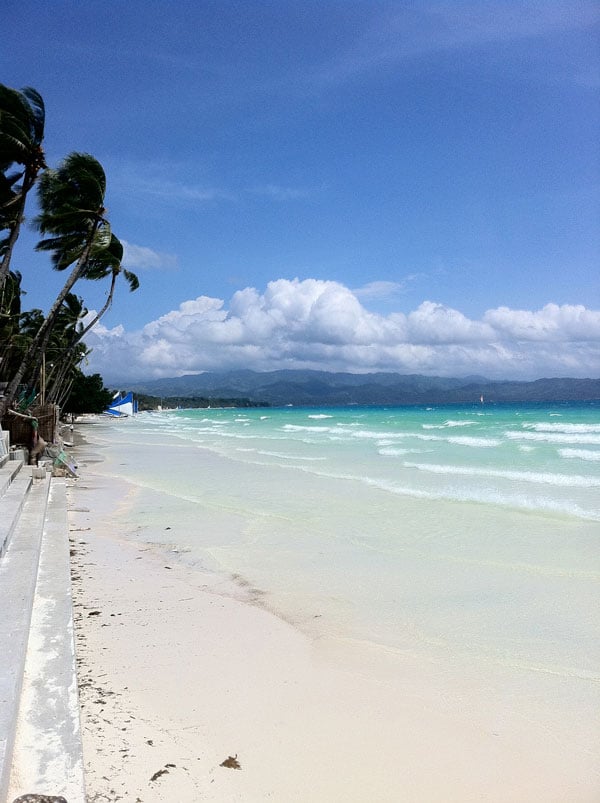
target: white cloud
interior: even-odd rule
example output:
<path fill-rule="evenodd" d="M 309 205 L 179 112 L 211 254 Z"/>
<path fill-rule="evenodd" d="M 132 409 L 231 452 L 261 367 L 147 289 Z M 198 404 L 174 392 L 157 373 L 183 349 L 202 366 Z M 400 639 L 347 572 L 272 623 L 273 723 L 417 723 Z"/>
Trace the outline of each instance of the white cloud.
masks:
<path fill-rule="evenodd" d="M 277 202 L 284 202 L 308 198 L 323 190 L 323 186 L 292 186 L 271 181 L 247 186 L 242 185 L 224 186 L 214 183 L 207 174 L 207 169 L 197 162 L 193 164 L 182 161 L 171 161 L 162 159 L 158 161 L 139 163 L 130 161 L 120 162 L 110 166 L 111 187 L 109 191 L 119 198 L 131 198 L 137 205 L 143 198 L 146 204 L 154 205 L 158 203 L 176 207 L 192 207 L 197 208 L 198 204 L 207 206 L 222 202 L 230 204 L 239 202 L 242 198 L 264 198 Z"/>
<path fill-rule="evenodd" d="M 394 296 L 405 289 L 406 283 L 402 283 L 389 281 L 373 281 L 353 290 L 354 295 L 360 299 L 385 299 Z"/>
<path fill-rule="evenodd" d="M 315 86 L 334 86 L 376 69 L 394 66 L 407 59 L 439 53 L 451 53 L 469 48 L 515 42 L 595 26 L 600 19 L 600 11 L 596 3 L 586 0 L 573 4 L 547 1 L 543 3 L 520 0 L 516 2 L 487 4 L 470 0 L 421 3 L 417 9 L 392 6 L 390 10 L 374 16 L 373 20 L 349 47 L 331 58 L 307 76 Z M 591 78 L 595 86 L 597 79 L 597 70 L 594 62 L 591 75 L 587 74 L 590 68 L 586 63 L 586 73 L 582 78 L 585 83 Z"/>
<path fill-rule="evenodd" d="M 120 239 L 124 249 L 123 262 L 124 266 L 133 270 L 146 269 L 174 269 L 177 265 L 177 257 L 174 255 L 155 251 L 148 247 L 132 244 L 125 240 Z"/>
<path fill-rule="evenodd" d="M 566 305 L 560 306 L 550 303 L 538 311 L 514 310 L 503 307 L 486 312 L 485 319 L 499 332 L 506 332 L 509 336 L 518 340 L 535 340 L 539 341 L 566 340 L 578 341 L 600 340 L 600 317 L 597 312 L 587 309 L 582 305 Z"/>
<path fill-rule="evenodd" d="M 360 372 L 376 370 L 462 376 L 478 372 L 492 378 L 533 378 L 550 375 L 593 376 L 600 375 L 600 312 L 580 306 L 549 304 L 537 311 L 513 310 L 503 307 L 487 311 L 481 320 L 472 320 L 461 312 L 428 300 L 409 313 L 395 312 L 388 315 L 373 314 L 362 305 L 357 294 L 338 282 L 310 279 L 281 279 L 270 282 L 263 293 L 252 287 L 234 293 L 227 308 L 223 300 L 204 296 L 186 301 L 136 332 L 126 332 L 121 325 L 110 330 L 98 325 L 86 340 L 93 349 L 89 366 L 110 381 L 171 376 L 202 371 L 244 367 L 262 371 L 284 367 L 355 371 Z"/>
<path fill-rule="evenodd" d="M 284 186 L 269 183 L 264 185 L 254 187 L 249 192 L 256 195 L 270 198 L 277 201 L 284 201 L 300 199 L 308 197 L 311 193 L 307 189 Z"/>
<path fill-rule="evenodd" d="M 459 311 L 446 307 L 442 304 L 425 301 L 417 309 L 408 315 L 409 339 L 416 343 L 437 343 L 441 344 L 476 343 L 493 339 L 494 335 L 493 329 L 484 323 L 472 321 L 467 318 Z"/>

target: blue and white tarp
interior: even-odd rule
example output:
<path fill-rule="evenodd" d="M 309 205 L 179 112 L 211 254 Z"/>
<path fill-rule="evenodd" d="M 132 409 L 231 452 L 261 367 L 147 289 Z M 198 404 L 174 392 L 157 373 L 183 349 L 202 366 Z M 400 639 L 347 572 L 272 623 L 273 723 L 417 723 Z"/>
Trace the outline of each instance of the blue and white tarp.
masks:
<path fill-rule="evenodd" d="M 105 412 L 105 414 L 118 417 L 121 416 L 129 416 L 137 413 L 137 402 L 133 397 L 132 391 L 124 395 L 118 394 Z"/>

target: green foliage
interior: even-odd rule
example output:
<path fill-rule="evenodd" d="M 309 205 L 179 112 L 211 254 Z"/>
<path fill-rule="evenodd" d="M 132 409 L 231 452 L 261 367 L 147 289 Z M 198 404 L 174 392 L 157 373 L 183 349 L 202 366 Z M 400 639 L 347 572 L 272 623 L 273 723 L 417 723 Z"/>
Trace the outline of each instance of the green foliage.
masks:
<path fill-rule="evenodd" d="M 115 278 L 122 273 L 129 285 L 130 292 L 139 289 L 139 281 L 136 275 L 122 266 L 122 262 L 124 250 L 122 244 L 116 236 L 111 233 L 107 243 L 105 233 L 102 229 L 95 237 L 85 269 L 85 278 L 91 280 L 99 280 L 111 276 Z"/>
<path fill-rule="evenodd" d="M 232 407 L 241 408 L 263 407 L 270 405 L 260 402 L 252 401 L 247 398 L 231 397 L 199 396 L 188 397 L 186 396 L 179 396 L 159 397 L 136 393 L 136 397 L 139 411 L 149 410 L 181 408 L 183 409 L 218 408 Z"/>
<path fill-rule="evenodd" d="M 42 143 L 44 131 L 45 112 L 43 99 L 36 90 L 27 87 L 19 91 L 0 84 L 0 230 L 8 231 L 8 235 L 0 238 L 0 288 L 5 282 L 10 270 L 10 263 L 14 246 L 19 235 L 27 196 L 37 180 L 38 173 L 46 167 Z"/>
<path fill-rule="evenodd" d="M 72 385 L 70 393 L 63 407 L 63 411 L 68 414 L 103 413 L 108 407 L 112 400 L 113 393 L 104 387 L 102 378 L 100 374 L 95 374 L 87 376 L 78 370 Z"/>
<path fill-rule="evenodd" d="M 19 91 L 0 84 L 0 169 L 4 170 L 12 164 L 27 165 L 31 160 L 32 155 L 41 144 L 44 133 L 45 110 L 42 96 L 34 89 L 28 86 Z"/>
<path fill-rule="evenodd" d="M 111 234 L 108 223 L 105 219 L 104 198 L 106 190 L 106 179 L 103 168 L 96 159 L 88 154 L 70 153 L 56 169 L 47 169 L 39 180 L 38 195 L 41 212 L 34 220 L 34 224 L 40 233 L 53 235 L 39 241 L 35 250 L 51 251 L 53 267 L 58 270 L 64 270 L 86 254 L 86 249 L 99 251 L 110 246 Z"/>
<path fill-rule="evenodd" d="M 0 381 L 5 381 L 10 372 L 10 367 L 14 366 L 21 353 L 19 345 L 20 338 L 21 308 L 21 273 L 10 271 L 3 286 L 0 285 Z"/>

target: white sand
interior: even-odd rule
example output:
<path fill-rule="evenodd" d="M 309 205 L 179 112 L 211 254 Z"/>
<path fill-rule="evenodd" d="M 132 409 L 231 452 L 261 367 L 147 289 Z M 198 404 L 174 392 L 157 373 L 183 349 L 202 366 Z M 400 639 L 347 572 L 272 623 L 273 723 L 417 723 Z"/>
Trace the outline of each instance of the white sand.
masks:
<path fill-rule="evenodd" d="M 600 784 L 591 768 L 598 763 L 582 747 L 565 761 L 561 743 L 534 722 L 504 710 L 501 689 L 480 689 L 461 698 L 446 695 L 440 671 L 417 663 L 410 655 L 398 655 L 327 639 L 313 641 L 259 605 L 250 592 L 229 579 L 187 568 L 167 549 L 127 540 L 118 511 L 135 509 L 136 490 L 97 473 L 88 446 L 78 454 L 81 478 L 71 483 L 69 495 L 84 752 L 89 800 L 94 801 L 279 801 L 370 803 L 408 801 L 595 801 Z M 220 766 L 229 757 L 236 757 L 240 769 Z"/>

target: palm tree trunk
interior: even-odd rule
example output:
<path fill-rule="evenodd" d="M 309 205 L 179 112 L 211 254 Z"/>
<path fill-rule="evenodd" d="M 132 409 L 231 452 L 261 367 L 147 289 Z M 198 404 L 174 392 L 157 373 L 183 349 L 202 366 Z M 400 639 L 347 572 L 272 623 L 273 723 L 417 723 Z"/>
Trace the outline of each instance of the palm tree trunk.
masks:
<path fill-rule="evenodd" d="M 61 366 L 52 378 L 50 386 L 47 392 L 47 398 L 49 402 L 54 403 L 60 391 L 60 389 L 72 365 L 69 359 L 69 350 L 59 358 L 61 361 Z"/>
<path fill-rule="evenodd" d="M 73 351 L 69 351 L 61 358 L 61 366 L 54 377 L 46 395 L 48 403 L 57 403 L 57 399 L 61 395 L 63 386 L 69 374 L 75 366 L 75 362 L 73 358 Z"/>
<path fill-rule="evenodd" d="M 65 387 L 60 395 L 57 399 L 56 404 L 60 407 L 62 407 L 68 399 L 71 392 L 72 386 L 73 386 L 74 378 L 71 378 Z"/>

